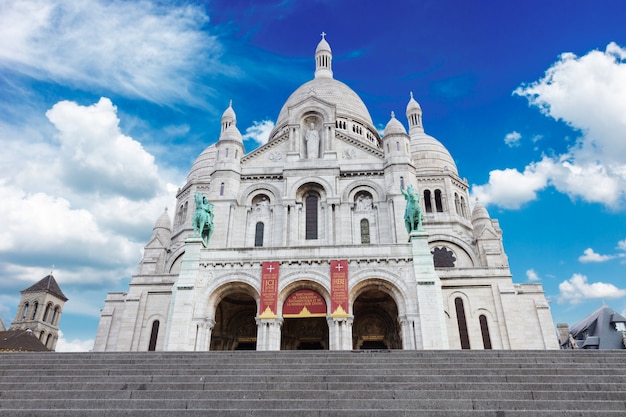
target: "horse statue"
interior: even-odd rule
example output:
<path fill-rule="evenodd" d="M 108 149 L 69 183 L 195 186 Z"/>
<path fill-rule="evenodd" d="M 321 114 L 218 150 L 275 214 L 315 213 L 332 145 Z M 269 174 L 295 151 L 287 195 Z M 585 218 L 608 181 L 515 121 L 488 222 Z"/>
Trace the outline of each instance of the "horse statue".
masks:
<path fill-rule="evenodd" d="M 419 195 L 415 191 L 412 185 L 408 185 L 406 192 L 403 188 L 401 191 L 407 201 L 404 218 L 405 222 L 405 226 L 409 234 L 414 231 L 423 231 L 422 222 L 423 224 L 423 214 L 419 202 Z"/>
<path fill-rule="evenodd" d="M 196 209 L 194 214 L 193 223 L 194 230 L 193 235 L 195 237 L 201 237 L 207 247 L 213 232 L 213 220 L 214 216 L 213 209 L 213 204 L 209 203 L 207 199 L 203 194 L 197 192 L 194 194 L 194 198 L 196 205 Z"/>

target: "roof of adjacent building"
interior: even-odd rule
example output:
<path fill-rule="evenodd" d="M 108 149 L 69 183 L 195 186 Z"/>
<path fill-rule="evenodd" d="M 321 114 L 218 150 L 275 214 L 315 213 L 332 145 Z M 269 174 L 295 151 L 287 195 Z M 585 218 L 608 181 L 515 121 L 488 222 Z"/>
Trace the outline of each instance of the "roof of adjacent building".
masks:
<path fill-rule="evenodd" d="M 570 334 L 580 348 L 595 349 L 624 349 L 624 337 L 622 331 L 616 329 L 616 323 L 626 323 L 626 318 L 608 306 L 603 305 L 570 328 Z"/>
<path fill-rule="evenodd" d="M 13 330 L 0 332 L 0 351 L 25 352 L 35 352 L 48 351 L 50 350 L 28 329 L 26 330 Z"/>
<path fill-rule="evenodd" d="M 32 292 L 36 292 L 45 291 L 50 293 L 60 298 L 64 301 L 67 301 L 68 299 L 64 294 L 57 283 L 51 273 L 36 283 L 26 289 L 21 291 L 22 294 Z"/>

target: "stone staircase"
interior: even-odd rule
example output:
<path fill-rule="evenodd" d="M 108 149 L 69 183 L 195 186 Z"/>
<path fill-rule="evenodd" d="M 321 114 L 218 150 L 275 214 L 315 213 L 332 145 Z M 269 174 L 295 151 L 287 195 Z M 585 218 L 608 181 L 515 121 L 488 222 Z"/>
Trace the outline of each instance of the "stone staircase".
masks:
<path fill-rule="evenodd" d="M 171 416 L 241 416 L 304 417 L 492 416 L 496 417 L 535 416 L 626 416 L 626 351 L 356 351 L 352 352 L 306 351 L 257 352 L 239 351 L 231 352 L 45 353 L 0 353 L 0 417 L 44 416 L 48 417 Z"/>

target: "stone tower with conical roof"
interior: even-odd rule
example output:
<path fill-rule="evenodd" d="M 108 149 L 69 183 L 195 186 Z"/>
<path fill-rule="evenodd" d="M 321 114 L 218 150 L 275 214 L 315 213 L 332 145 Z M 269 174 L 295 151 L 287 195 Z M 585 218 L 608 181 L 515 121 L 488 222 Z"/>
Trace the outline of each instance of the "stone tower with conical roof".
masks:
<path fill-rule="evenodd" d="M 64 304 L 68 299 L 63 293 L 52 274 L 50 274 L 26 289 L 21 291 L 21 298 L 18 308 L 17 314 L 9 329 L 10 330 L 30 330 L 49 350 L 54 350 L 58 340 L 59 324 Z"/>

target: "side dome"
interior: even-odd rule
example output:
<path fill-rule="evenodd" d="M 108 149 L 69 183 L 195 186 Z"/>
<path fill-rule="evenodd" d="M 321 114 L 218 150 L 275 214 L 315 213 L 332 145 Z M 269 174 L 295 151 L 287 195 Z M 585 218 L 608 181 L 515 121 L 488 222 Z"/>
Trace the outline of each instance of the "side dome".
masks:
<path fill-rule="evenodd" d="M 214 167 L 216 162 L 217 152 L 215 144 L 209 146 L 197 157 L 192 166 L 187 177 L 187 182 L 191 181 L 195 179 L 209 179 Z"/>
<path fill-rule="evenodd" d="M 417 172 L 424 173 L 439 173 L 442 171 L 448 171 L 458 175 L 457 167 L 451 155 L 442 143 L 433 137 L 422 132 L 411 133 L 411 145 L 412 157 L 416 166 Z"/>

